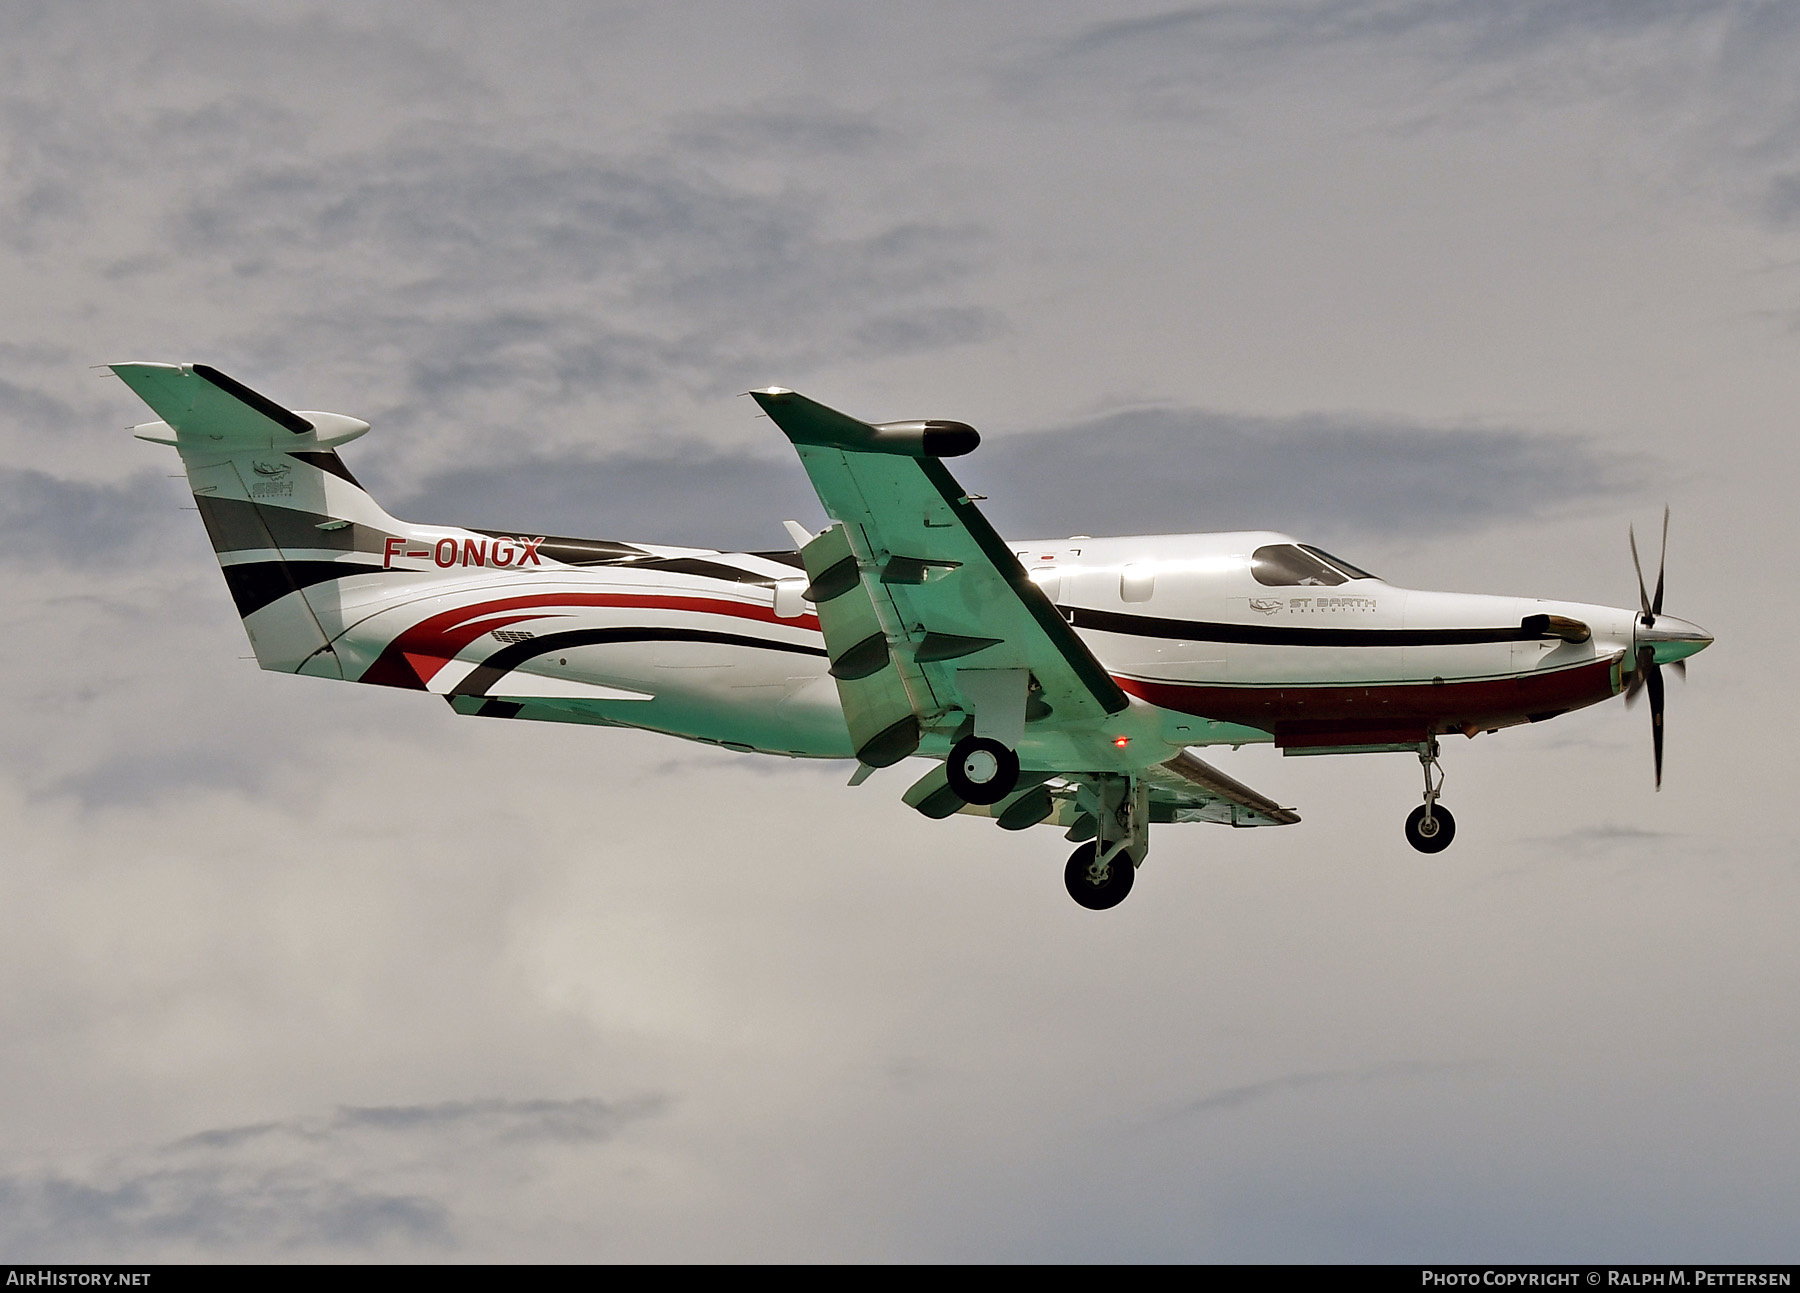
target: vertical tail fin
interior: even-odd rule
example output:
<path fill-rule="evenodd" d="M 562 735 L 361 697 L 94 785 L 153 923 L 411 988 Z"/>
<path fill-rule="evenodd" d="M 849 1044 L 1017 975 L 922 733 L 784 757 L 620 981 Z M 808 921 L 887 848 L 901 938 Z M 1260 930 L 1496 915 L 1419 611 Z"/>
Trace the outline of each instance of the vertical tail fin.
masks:
<path fill-rule="evenodd" d="M 121 364 L 110 366 L 163 420 L 132 429 L 140 438 L 174 446 L 180 454 L 200 512 L 261 667 L 337 678 L 345 675 L 331 644 L 344 627 L 343 580 L 388 569 L 389 540 L 415 529 L 389 516 L 350 474 L 334 447 L 369 430 L 366 422 L 336 414 L 290 411 L 206 365 Z"/>

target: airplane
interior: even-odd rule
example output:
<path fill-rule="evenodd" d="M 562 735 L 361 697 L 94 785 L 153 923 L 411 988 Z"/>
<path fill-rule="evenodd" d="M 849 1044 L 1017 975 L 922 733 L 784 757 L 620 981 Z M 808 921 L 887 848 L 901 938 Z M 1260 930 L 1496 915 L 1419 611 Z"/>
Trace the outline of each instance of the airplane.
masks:
<path fill-rule="evenodd" d="M 1201 760 L 1194 748 L 1270 742 L 1288 756 L 1403 751 L 1420 759 L 1425 788 L 1404 829 L 1414 849 L 1435 854 L 1451 844 L 1456 824 L 1441 794 L 1440 738 L 1542 721 L 1619 695 L 1649 694 L 1657 785 L 1662 784 L 1664 665 L 1677 669 L 1714 640 L 1697 625 L 1663 614 L 1663 567 L 1650 594 L 1631 532 L 1640 603 L 1636 610 L 1538 599 L 1407 590 L 1285 533 L 1256 532 L 1004 541 L 943 463 L 979 446 L 976 429 L 951 420 L 866 423 L 781 387 L 748 392 L 793 445 L 831 524 L 817 533 L 788 520 L 791 550 L 738 552 L 409 523 L 390 517 L 360 485 L 337 451 L 370 427 L 346 415 L 288 409 L 205 364 L 126 363 L 109 366 L 160 419 L 131 429 L 140 439 L 175 447 L 261 668 L 434 693 L 460 715 L 642 728 L 744 752 L 857 761 L 850 785 L 914 755 L 934 762 L 902 799 L 929 819 L 974 813 L 1009 831 L 1052 824 L 1078 845 L 1064 868 L 1067 892 L 1089 910 L 1117 906 L 1147 858 L 1151 824 L 1213 822 L 1241 828 L 1296 824 L 1299 815 Z"/>

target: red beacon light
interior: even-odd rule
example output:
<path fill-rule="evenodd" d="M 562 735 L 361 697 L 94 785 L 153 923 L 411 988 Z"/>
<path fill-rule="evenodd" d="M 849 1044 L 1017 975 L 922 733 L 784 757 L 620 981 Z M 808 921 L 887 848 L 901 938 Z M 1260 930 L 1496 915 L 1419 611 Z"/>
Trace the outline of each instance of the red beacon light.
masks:
<path fill-rule="evenodd" d="M 1122 749 L 1128 746 L 1130 738 L 1124 735 L 1121 735 L 1114 738 L 1113 744 L 1118 748 Z"/>

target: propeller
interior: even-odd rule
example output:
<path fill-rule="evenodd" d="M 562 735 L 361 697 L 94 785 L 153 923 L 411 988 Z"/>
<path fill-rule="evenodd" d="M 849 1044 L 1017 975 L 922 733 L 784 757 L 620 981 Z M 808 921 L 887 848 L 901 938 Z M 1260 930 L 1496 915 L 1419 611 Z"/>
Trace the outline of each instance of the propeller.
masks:
<path fill-rule="evenodd" d="M 1633 526 L 1628 532 L 1639 589 L 1641 610 L 1635 641 L 1635 668 L 1625 693 L 1627 707 L 1633 706 L 1640 691 L 1647 691 L 1650 705 L 1656 784 L 1660 791 L 1663 764 L 1665 688 L 1653 641 L 1649 640 L 1663 609 L 1669 508 L 1665 505 L 1658 573 L 1654 595 L 1647 592 Z M 1678 674 L 1685 679 L 1686 666 L 1684 657 L 1670 662 Z"/>

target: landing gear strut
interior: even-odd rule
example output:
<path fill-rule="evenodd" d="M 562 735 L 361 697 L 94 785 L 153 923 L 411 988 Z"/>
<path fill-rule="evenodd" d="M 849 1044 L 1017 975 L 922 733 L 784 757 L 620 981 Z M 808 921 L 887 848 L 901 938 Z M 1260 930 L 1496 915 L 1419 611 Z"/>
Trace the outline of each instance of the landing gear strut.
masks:
<path fill-rule="evenodd" d="M 1444 780 L 1444 774 L 1439 759 L 1439 747 L 1436 738 L 1432 737 L 1418 748 L 1425 782 L 1424 803 L 1408 816 L 1405 826 L 1406 839 L 1415 849 L 1424 853 L 1437 853 L 1448 847 L 1455 835 L 1455 821 L 1449 810 L 1437 802 Z"/>
<path fill-rule="evenodd" d="M 1065 886 L 1073 900 L 1089 910 L 1106 910 L 1119 904 L 1130 893 L 1137 867 L 1148 854 L 1149 787 L 1140 780 L 1114 775 L 1097 776 L 1084 792 L 1083 807 L 1092 814 L 1094 839 L 1077 848 L 1065 867 Z"/>
<path fill-rule="evenodd" d="M 1020 769 L 1018 755 L 1001 742 L 991 738 L 970 735 L 954 744 L 946 762 L 946 774 L 949 786 L 966 802 L 977 805 L 992 805 L 1005 798 L 1017 785 Z"/>

